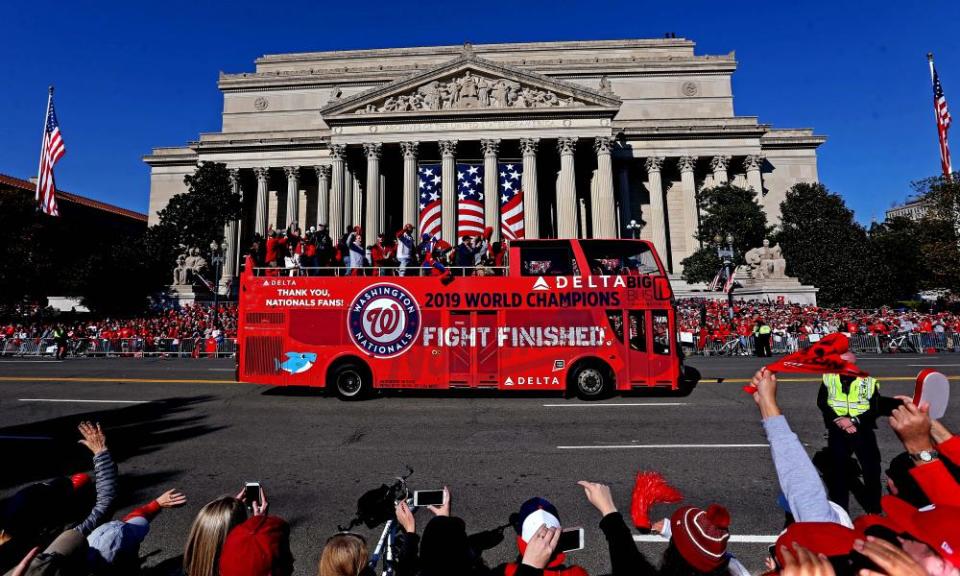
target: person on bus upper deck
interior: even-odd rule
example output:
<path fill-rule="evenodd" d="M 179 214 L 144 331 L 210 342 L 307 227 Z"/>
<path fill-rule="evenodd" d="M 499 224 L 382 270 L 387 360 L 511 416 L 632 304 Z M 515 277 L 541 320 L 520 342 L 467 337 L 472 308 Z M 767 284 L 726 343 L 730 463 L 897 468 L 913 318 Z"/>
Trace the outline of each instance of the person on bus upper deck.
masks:
<path fill-rule="evenodd" d="M 386 241 L 386 235 L 383 233 L 378 233 L 377 242 L 371 249 L 371 257 L 372 265 L 378 269 L 377 272 L 378 276 L 387 274 L 387 270 L 380 270 L 383 268 L 395 266 L 395 255 L 397 249 L 395 245 Z"/>
<path fill-rule="evenodd" d="M 489 258 L 490 254 L 491 240 L 493 232 L 493 228 L 490 226 L 486 226 L 482 235 L 483 236 L 478 237 L 475 243 L 476 250 L 475 259 L 475 265 L 479 265 L 487 258 Z"/>
<path fill-rule="evenodd" d="M 399 267 L 398 276 L 404 276 L 406 272 L 406 268 L 410 265 L 414 257 L 416 249 L 415 243 L 413 235 L 414 228 L 412 224 L 408 223 L 396 234 L 397 240 L 397 259 L 399 263 Z"/>
<path fill-rule="evenodd" d="M 334 253 L 332 240 L 325 224 L 318 224 L 315 237 L 316 249 L 316 262 L 318 267 L 329 267 L 333 265 L 333 259 Z"/>
<path fill-rule="evenodd" d="M 461 241 L 458 245 L 456 250 L 455 261 L 456 266 L 462 268 L 461 273 L 465 275 L 467 268 L 471 268 L 476 265 L 476 258 L 477 250 L 474 244 L 474 240 L 472 236 L 462 236 Z"/>
<path fill-rule="evenodd" d="M 362 228 L 355 225 L 353 231 L 347 236 L 346 243 L 346 247 L 348 251 L 348 266 L 351 270 L 351 275 L 360 275 L 365 263 L 365 248 L 362 242 Z"/>

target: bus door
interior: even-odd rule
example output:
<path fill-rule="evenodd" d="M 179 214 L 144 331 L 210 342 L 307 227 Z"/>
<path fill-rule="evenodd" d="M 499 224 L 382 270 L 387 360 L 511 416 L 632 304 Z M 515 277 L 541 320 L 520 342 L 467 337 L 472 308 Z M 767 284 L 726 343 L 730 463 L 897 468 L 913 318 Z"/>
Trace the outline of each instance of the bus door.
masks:
<path fill-rule="evenodd" d="M 630 384 L 634 386 L 652 384 L 650 368 L 651 360 L 650 350 L 652 345 L 648 342 L 649 328 L 649 311 L 643 310 L 626 310 L 625 313 L 626 343 Z"/>
<path fill-rule="evenodd" d="M 497 344 L 497 311 L 450 311 L 449 328 L 459 330 L 461 340 L 458 345 L 445 347 L 448 354 L 448 374 L 450 387 L 471 387 L 486 386 L 497 387 L 498 373 L 499 348 Z"/>
<path fill-rule="evenodd" d="M 649 310 L 650 321 L 648 325 L 650 329 L 649 340 L 651 347 L 649 370 L 652 383 L 658 385 L 673 384 L 677 377 L 678 364 L 675 357 L 678 344 L 676 340 L 675 329 L 671 322 L 669 310 Z"/>

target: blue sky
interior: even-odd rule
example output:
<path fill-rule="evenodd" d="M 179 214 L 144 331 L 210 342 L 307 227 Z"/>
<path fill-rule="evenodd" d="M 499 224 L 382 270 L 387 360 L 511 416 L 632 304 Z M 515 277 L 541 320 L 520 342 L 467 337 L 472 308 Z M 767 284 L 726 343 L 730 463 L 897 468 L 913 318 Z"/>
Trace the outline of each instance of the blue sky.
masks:
<path fill-rule="evenodd" d="M 64 189 L 145 212 L 149 193 L 149 171 L 139 158 L 155 146 L 179 145 L 220 127 L 221 98 L 216 87 L 218 71 L 253 71 L 253 60 L 262 54 L 298 51 L 492 42 L 661 37 L 668 31 L 695 41 L 697 54 L 724 54 L 735 49 L 740 66 L 734 76 L 735 112 L 780 127 L 811 127 L 830 138 L 820 150 L 820 180 L 844 197 L 864 223 L 907 195 L 910 181 L 938 173 L 939 164 L 926 53 L 933 50 L 949 103 L 960 117 L 960 3 L 943 1 L 907 2 L 807 2 L 561 1 L 459 1 L 272 2 L 237 0 L 230 2 L 77 2 L 53 3 L 13 1 L 4 6 L 3 56 L 0 60 L 0 172 L 26 178 L 35 175 L 47 85 L 56 84 L 56 105 L 68 152 L 56 168 L 57 184 Z M 960 131 L 954 146 L 960 164 Z"/>

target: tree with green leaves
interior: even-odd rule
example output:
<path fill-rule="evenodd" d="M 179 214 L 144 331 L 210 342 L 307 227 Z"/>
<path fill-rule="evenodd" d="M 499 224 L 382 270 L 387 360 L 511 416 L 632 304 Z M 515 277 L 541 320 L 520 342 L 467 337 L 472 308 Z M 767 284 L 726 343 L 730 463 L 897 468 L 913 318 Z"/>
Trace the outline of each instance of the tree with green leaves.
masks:
<path fill-rule="evenodd" d="M 960 289 L 960 232 L 958 228 L 960 216 L 960 173 L 955 173 L 952 178 L 940 176 L 923 179 L 912 183 L 914 193 L 925 201 L 929 209 L 921 220 L 917 236 L 928 272 L 927 280 L 921 284 L 921 288 L 928 289 L 947 288 L 956 292 Z"/>
<path fill-rule="evenodd" d="M 704 189 L 698 194 L 698 203 L 701 215 L 699 228 L 696 237 L 703 247 L 681 262 L 683 269 L 683 278 L 689 282 L 709 282 L 714 278 L 721 264 L 717 253 L 718 243 L 727 246 L 727 236 L 732 236 L 735 253 L 735 265 L 743 264 L 746 251 L 760 246 L 763 240 L 768 237 L 773 228 L 768 225 L 766 215 L 757 200 L 757 194 L 750 188 L 742 188 L 728 183 Z"/>
<path fill-rule="evenodd" d="M 891 296 L 890 287 L 893 281 L 888 267 L 897 265 L 873 253 L 865 229 L 854 220 L 854 215 L 840 196 L 831 192 L 820 183 L 798 183 L 789 190 L 781 207 L 781 227 L 775 239 L 782 251 L 787 263 L 787 274 L 798 278 L 802 283 L 819 287 L 818 303 L 825 306 L 870 307 L 889 303 Z"/>

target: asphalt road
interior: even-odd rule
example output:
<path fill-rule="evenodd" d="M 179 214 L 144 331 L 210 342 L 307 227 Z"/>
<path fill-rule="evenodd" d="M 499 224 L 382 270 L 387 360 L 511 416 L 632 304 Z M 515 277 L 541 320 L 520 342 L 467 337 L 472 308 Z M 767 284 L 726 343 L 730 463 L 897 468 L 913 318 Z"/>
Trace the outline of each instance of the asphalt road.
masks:
<path fill-rule="evenodd" d="M 83 419 L 102 421 L 123 478 L 118 511 L 122 513 L 175 486 L 191 499 L 185 508 L 162 513 L 141 549 L 147 566 L 164 568 L 177 563 L 193 516 L 204 503 L 222 494 L 236 493 L 248 479 L 263 482 L 273 512 L 290 521 L 298 574 L 314 574 L 324 540 L 352 517 L 358 496 L 412 467 L 412 489 L 452 488 L 454 513 L 463 516 L 472 532 L 503 525 L 524 499 L 539 494 L 558 505 L 564 525 L 586 527 L 587 548 L 570 556 L 593 574 L 604 574 L 609 566 L 596 512 L 586 502 L 576 480 L 587 479 L 610 483 L 621 509 L 628 510 L 633 477 L 638 470 L 659 470 L 694 504 L 722 503 L 731 510 L 733 535 L 748 541 L 731 543 L 731 549 L 752 570 L 760 569 L 768 541 L 783 525 L 776 503 L 777 483 L 755 407 L 740 387 L 761 363 L 757 358 L 692 358 L 703 379 L 688 397 L 630 396 L 592 404 L 553 396 L 391 395 L 353 404 L 303 391 L 234 383 L 232 360 L 79 359 L 62 362 L 0 359 L 0 497 L 29 482 L 90 468 L 89 454 L 76 443 L 75 423 Z M 861 365 L 881 380 L 883 394 L 911 393 L 915 374 L 926 365 L 960 378 L 960 356 L 904 356 L 861 359 Z M 817 386 L 813 377 L 784 377 L 780 401 L 792 426 L 812 452 L 824 444 L 822 421 L 815 406 Z M 885 462 L 898 452 L 899 443 L 883 420 L 878 433 Z M 510 530 L 504 542 L 484 556 L 492 564 L 512 558 L 516 548 Z M 944 423 L 960 430 L 956 398 Z M 652 557 L 661 554 L 663 543 L 641 544 Z M 423 511 L 416 516 L 421 530 L 431 513 Z M 669 515 L 671 507 L 657 507 L 656 514 Z M 363 529 L 373 544 L 377 536 Z"/>

